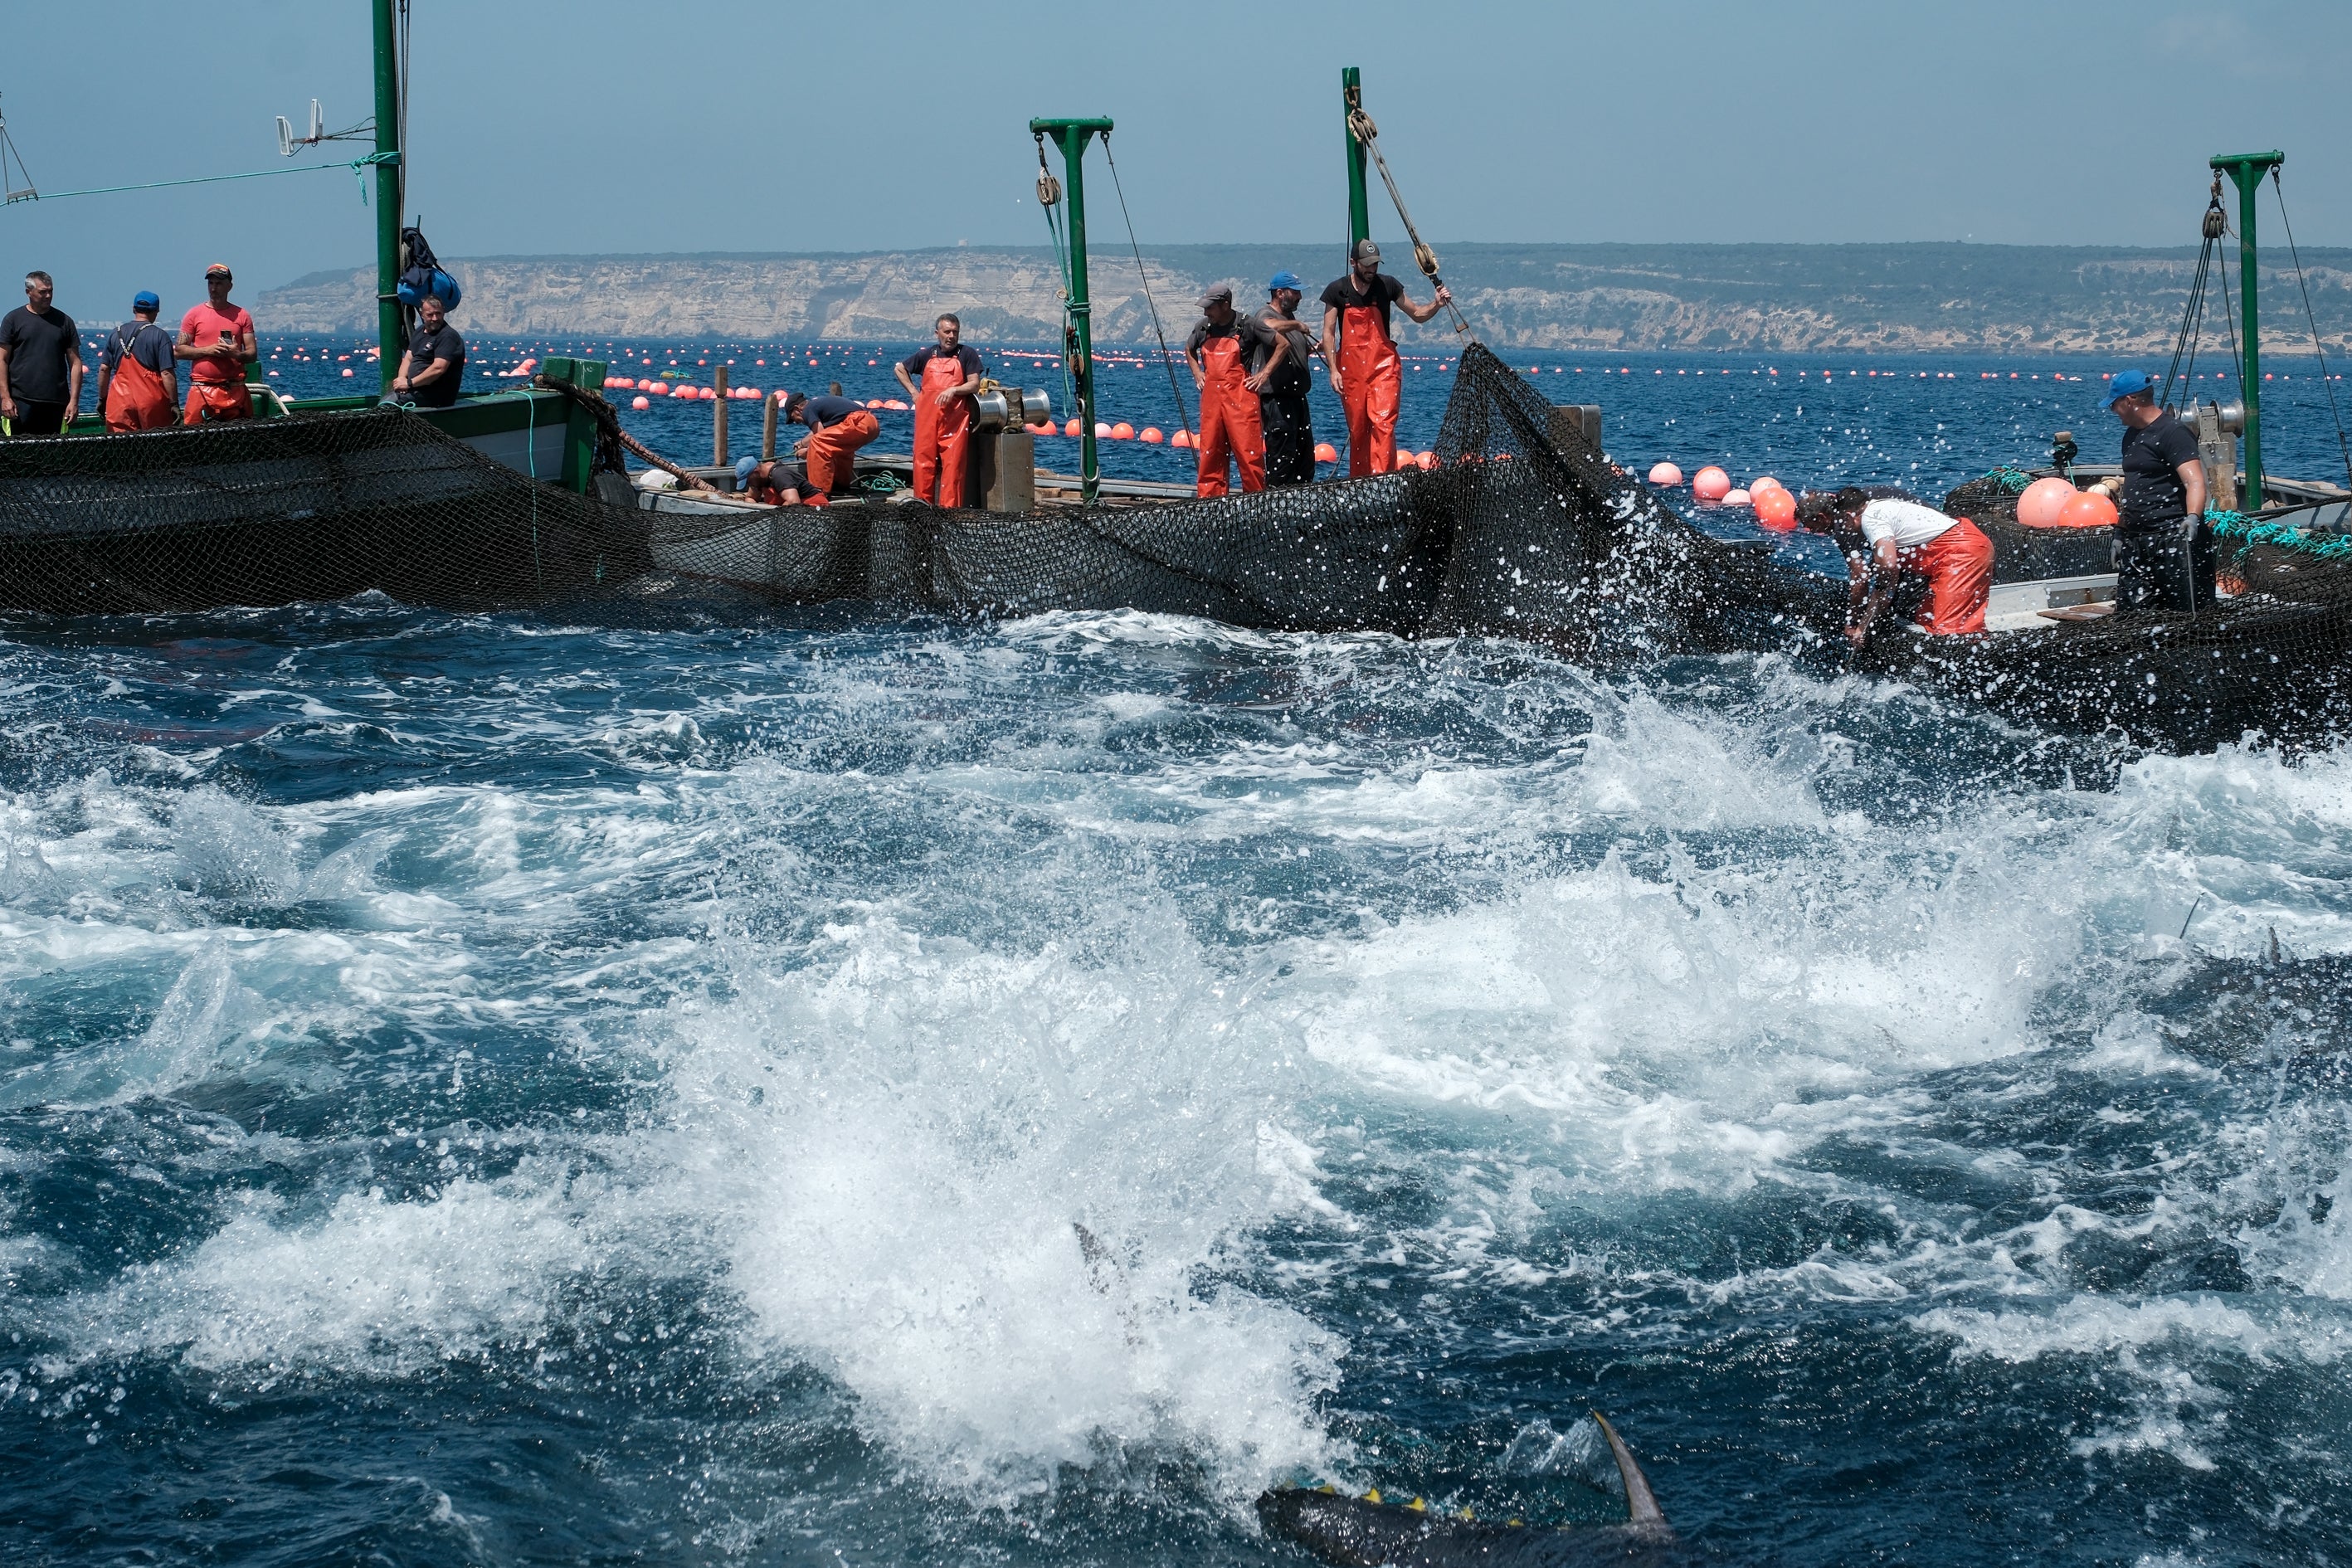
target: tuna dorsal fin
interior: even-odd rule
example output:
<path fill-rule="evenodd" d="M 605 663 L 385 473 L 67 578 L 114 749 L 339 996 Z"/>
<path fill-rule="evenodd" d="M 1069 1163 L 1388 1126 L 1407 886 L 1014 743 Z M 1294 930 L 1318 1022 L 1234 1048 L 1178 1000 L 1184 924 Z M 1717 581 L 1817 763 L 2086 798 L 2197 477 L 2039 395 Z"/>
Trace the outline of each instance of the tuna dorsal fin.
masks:
<path fill-rule="evenodd" d="M 1628 1500 L 1628 1523 L 1637 1528 L 1671 1529 L 1638 1462 L 1604 1415 L 1596 1409 L 1591 1413 L 1607 1440 L 1620 1474 Z"/>

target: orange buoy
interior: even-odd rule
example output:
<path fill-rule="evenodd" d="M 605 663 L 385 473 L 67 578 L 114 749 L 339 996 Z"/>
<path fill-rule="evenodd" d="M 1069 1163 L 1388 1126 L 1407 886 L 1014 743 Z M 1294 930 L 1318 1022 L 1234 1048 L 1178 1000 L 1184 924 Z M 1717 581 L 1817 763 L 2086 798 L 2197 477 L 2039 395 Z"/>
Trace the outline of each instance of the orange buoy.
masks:
<path fill-rule="evenodd" d="M 1317 463 L 1337 463 L 1339 458 L 1335 446 L 1329 443 L 1318 443 L 1314 449 L 1314 456 Z"/>
<path fill-rule="evenodd" d="M 1138 438 L 1145 444 L 1161 444 L 1165 438 L 1162 431 L 1155 426 L 1146 426 L 1139 434 Z"/>
<path fill-rule="evenodd" d="M 1433 449 L 1422 451 L 1416 460 L 1419 468 L 1424 470 L 1433 470 L 1437 466 L 1437 459 Z"/>
<path fill-rule="evenodd" d="M 1733 506 L 1749 505 L 1751 501 L 1751 492 L 1744 489 L 1735 489 L 1726 493 L 1722 500 L 1723 504 Z"/>
<path fill-rule="evenodd" d="M 346 368 L 341 373 L 342 377 L 349 378 L 353 375 L 353 372 L 350 369 Z"/>
<path fill-rule="evenodd" d="M 2061 514 L 2079 493 L 2070 480 L 2054 475 L 2035 480 L 2020 494 L 2017 503 L 2018 521 L 2030 528 L 2050 528 L 2062 526 Z"/>
<path fill-rule="evenodd" d="M 1135 428 L 1129 424 L 1122 421 L 1112 426 L 1108 432 L 1110 438 L 1123 440 L 1133 439 L 1136 434 Z"/>
<path fill-rule="evenodd" d="M 633 410 L 641 411 L 648 409 L 650 405 L 650 399 L 642 394 L 633 398 L 631 405 Z"/>
<path fill-rule="evenodd" d="M 1648 476 L 1649 481 L 1654 485 L 1664 487 L 1679 486 L 1683 481 L 1683 474 L 1677 466 L 1669 461 L 1661 461 L 1654 466 Z"/>
<path fill-rule="evenodd" d="M 1769 490 L 1755 493 L 1751 503 L 1759 524 L 1773 531 L 1787 531 L 1795 527 L 1797 508 L 1796 499 L 1784 489 L 1777 488 Z"/>
<path fill-rule="evenodd" d="M 1416 455 L 1409 450 L 1400 450 L 1396 453 L 1392 467 L 1392 472 L 1419 467 Z"/>
<path fill-rule="evenodd" d="M 1173 447 L 1192 448 L 1196 447 L 1196 439 L 1189 430 L 1181 428 L 1170 439 L 1170 445 Z"/>
<path fill-rule="evenodd" d="M 2078 493 L 2063 503 L 2056 526 L 2066 528 L 2091 528 L 2112 526 L 2117 520 L 2117 509 L 2105 493 L 2094 489 Z"/>
<path fill-rule="evenodd" d="M 1709 465 L 1700 469 L 1693 478 L 1692 483 L 1694 497 L 1703 501 L 1720 501 L 1732 489 L 1727 475 L 1721 468 Z"/>
<path fill-rule="evenodd" d="M 1065 426 L 1063 433 L 1066 437 L 1077 437 L 1081 432 L 1081 425 L 1079 420 L 1072 418 Z"/>
<path fill-rule="evenodd" d="M 883 400 L 877 398 L 866 400 L 866 406 L 870 409 L 879 409 L 884 406 Z"/>

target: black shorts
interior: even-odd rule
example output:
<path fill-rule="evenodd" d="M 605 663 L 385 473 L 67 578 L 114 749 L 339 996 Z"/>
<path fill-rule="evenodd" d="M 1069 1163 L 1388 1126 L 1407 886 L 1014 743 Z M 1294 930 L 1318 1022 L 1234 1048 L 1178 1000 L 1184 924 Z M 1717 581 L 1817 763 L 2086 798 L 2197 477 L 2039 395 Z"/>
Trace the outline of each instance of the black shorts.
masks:
<path fill-rule="evenodd" d="M 12 423 L 15 434 L 22 436 L 58 435 L 63 430 L 68 406 L 64 402 L 44 402 L 19 398 L 15 400 L 17 412 Z"/>
<path fill-rule="evenodd" d="M 1265 451 L 1265 476 L 1268 486 L 1307 484 L 1313 480 L 1315 473 L 1314 443 L 1307 396 L 1302 393 L 1292 395 L 1261 395 L 1259 399 Z"/>
<path fill-rule="evenodd" d="M 2118 575 L 2116 603 L 2117 609 L 2196 610 L 2212 607 L 2216 602 L 2216 555 L 2211 528 L 2200 522 L 2191 537 L 2184 538 L 2178 519 L 2148 528 L 2119 526 L 2115 536 L 2115 562 Z"/>

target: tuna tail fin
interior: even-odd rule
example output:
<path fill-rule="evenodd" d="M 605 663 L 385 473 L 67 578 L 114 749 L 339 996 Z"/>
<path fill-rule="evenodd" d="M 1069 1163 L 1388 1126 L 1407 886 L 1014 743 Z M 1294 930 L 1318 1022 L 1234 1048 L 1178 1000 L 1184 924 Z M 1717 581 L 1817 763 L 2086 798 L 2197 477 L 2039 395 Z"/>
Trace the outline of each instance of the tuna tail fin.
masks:
<path fill-rule="evenodd" d="M 1591 1413 L 1606 1439 L 1620 1473 L 1628 1503 L 1628 1524 L 1637 1529 L 1668 1531 L 1672 1529 L 1656 1500 L 1652 1489 L 1633 1455 L 1604 1415 L 1596 1409 Z"/>

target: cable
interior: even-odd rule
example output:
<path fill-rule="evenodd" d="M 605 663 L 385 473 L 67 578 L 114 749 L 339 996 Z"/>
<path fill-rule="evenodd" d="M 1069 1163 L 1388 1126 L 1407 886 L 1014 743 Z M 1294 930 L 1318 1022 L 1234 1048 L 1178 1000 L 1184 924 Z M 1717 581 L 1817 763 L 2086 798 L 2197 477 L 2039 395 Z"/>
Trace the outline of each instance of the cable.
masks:
<path fill-rule="evenodd" d="M 399 153 L 373 154 L 345 163 L 292 166 L 236 174 L 69 190 L 24 198 L 29 200 L 52 201 L 72 197 L 116 194 L 317 172 L 345 168 L 359 175 L 369 167 L 384 163 L 398 163 Z M 363 205 L 367 198 L 362 176 L 361 194 Z"/>
<path fill-rule="evenodd" d="M 2344 425 L 2332 384 L 2327 375 L 2324 347 L 2317 326 L 2284 201 L 2279 166 L 2274 163 L 2270 171 L 2283 226 L 2290 241 L 2290 249 L 2312 332 L 2315 353 L 2319 360 L 2322 383 L 2326 391 L 2346 468 L 2347 484 L 2352 484 L 2352 444 L 2347 444 Z"/>
<path fill-rule="evenodd" d="M 1151 316 L 1160 350 L 1188 440 L 1194 438 L 1190 413 L 1174 374 L 1173 361 L 1167 345 L 1132 226 L 1111 152 L 1109 131 L 1101 133 L 1107 163 L 1110 170 L 1129 237 L 1130 244 Z"/>

